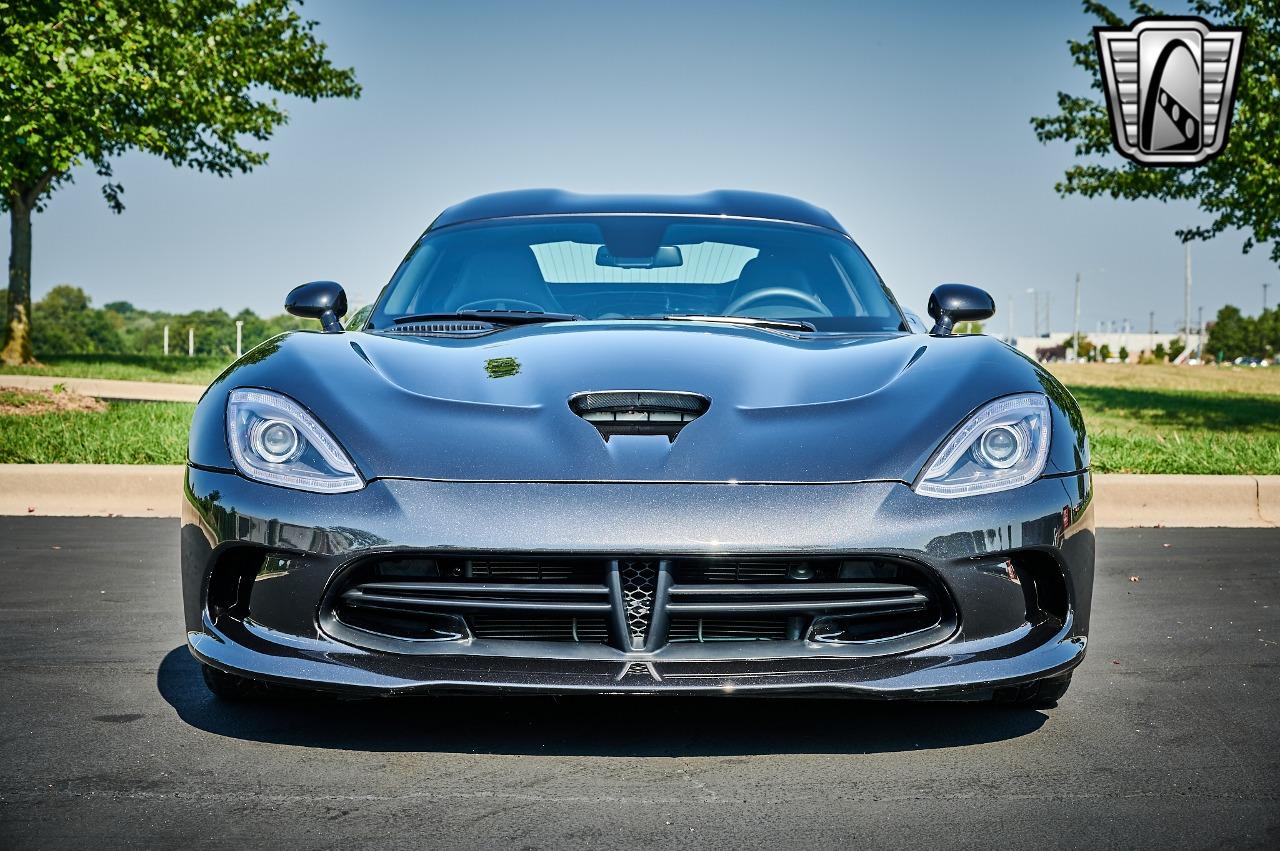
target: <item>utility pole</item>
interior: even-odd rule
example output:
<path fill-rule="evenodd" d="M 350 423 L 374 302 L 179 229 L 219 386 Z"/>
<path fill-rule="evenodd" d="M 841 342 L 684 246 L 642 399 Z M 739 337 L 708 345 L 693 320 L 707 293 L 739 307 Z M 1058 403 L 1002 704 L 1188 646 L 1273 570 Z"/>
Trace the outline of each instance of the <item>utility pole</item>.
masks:
<path fill-rule="evenodd" d="M 238 360 L 242 355 L 242 336 L 243 320 L 235 320 L 236 330 L 236 356 Z"/>
<path fill-rule="evenodd" d="M 194 354 L 194 328 L 189 326 L 188 333 L 188 357 L 192 357 Z"/>
<path fill-rule="evenodd" d="M 165 325 L 163 329 L 163 351 L 166 358 L 169 354 L 169 326 Z"/>
<path fill-rule="evenodd" d="M 1034 336 L 1038 339 L 1040 335 L 1039 326 L 1040 315 L 1039 306 L 1039 293 L 1033 288 L 1028 288 L 1027 293 L 1033 295 L 1033 318 Z"/>
<path fill-rule="evenodd" d="M 1191 255 L 1189 243 L 1185 248 L 1185 276 L 1184 299 L 1184 332 L 1187 345 L 1190 344 L 1190 335 L 1191 329 L 1190 322 L 1191 290 L 1192 284 Z"/>
<path fill-rule="evenodd" d="M 1149 312 L 1149 340 L 1148 351 L 1154 352 L 1154 309 Z"/>
<path fill-rule="evenodd" d="M 1076 361 L 1080 360 L 1080 342 L 1079 329 L 1080 307 L 1080 293 L 1081 275 L 1077 271 L 1075 279 L 1074 302 L 1073 334 L 1072 339 L 1073 356 Z"/>

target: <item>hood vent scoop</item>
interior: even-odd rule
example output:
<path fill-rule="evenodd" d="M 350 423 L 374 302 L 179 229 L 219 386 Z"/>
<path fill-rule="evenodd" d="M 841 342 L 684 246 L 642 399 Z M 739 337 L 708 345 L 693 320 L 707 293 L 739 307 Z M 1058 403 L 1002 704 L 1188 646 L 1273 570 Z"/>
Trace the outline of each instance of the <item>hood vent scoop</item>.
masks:
<path fill-rule="evenodd" d="M 614 435 L 661 435 L 673 443 L 682 428 L 703 414 L 709 407 L 709 399 L 693 393 L 662 391 L 602 391 L 576 394 L 568 402 L 573 411 L 596 427 L 606 442 Z"/>
<path fill-rule="evenodd" d="M 465 320 L 437 320 L 430 321 L 406 323 L 384 329 L 386 333 L 400 335 L 454 337 L 476 337 L 491 333 L 499 327 L 485 321 Z"/>

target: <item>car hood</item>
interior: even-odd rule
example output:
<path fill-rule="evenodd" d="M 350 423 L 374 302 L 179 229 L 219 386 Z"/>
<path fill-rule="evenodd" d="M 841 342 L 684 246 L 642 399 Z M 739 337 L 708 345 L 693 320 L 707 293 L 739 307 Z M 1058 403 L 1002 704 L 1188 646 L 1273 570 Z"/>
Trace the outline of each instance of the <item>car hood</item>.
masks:
<path fill-rule="evenodd" d="M 636 321 L 567 323 L 514 327 L 480 338 L 417 337 L 370 332 L 286 334 L 258 347 L 220 377 L 202 400 L 193 426 L 191 461 L 226 467 L 209 432 L 220 430 L 228 390 L 251 385 L 284 392 L 311 410 L 347 450 L 365 478 L 394 477 L 476 481 L 817 482 L 912 481 L 941 441 L 975 408 L 995 397 L 1021 391 L 1064 391 L 1043 370 L 995 340 L 981 336 L 937 338 L 916 334 L 858 336 L 794 335 L 737 326 Z M 608 439 L 570 408 L 569 398 L 584 391 L 654 390 L 696 393 L 710 400 L 709 408 L 675 437 L 618 435 Z"/>

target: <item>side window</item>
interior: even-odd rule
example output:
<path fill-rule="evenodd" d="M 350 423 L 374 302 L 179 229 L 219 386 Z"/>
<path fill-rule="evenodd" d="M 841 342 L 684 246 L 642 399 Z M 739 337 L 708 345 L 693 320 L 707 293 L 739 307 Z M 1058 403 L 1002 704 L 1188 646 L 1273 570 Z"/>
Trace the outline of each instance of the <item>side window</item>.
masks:
<path fill-rule="evenodd" d="M 363 328 L 372 312 L 375 304 L 371 303 L 364 306 L 359 309 L 347 319 L 345 326 L 346 330 L 359 330 Z"/>

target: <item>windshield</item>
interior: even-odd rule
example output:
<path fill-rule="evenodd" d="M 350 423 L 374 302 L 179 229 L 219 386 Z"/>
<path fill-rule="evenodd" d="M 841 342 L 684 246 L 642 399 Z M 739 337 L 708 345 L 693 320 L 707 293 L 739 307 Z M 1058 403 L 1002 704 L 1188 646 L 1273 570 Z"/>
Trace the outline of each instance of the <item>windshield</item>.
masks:
<path fill-rule="evenodd" d="M 704 217 L 636 215 L 577 215 L 504 219 L 446 228 L 426 234 L 404 260 L 376 305 L 369 327 L 389 327 L 399 317 L 485 310 L 569 314 L 595 320 L 657 318 L 675 315 L 731 316 L 807 322 L 820 331 L 889 332 L 904 330 L 903 317 L 869 262 L 849 239 L 820 227 Z"/>

